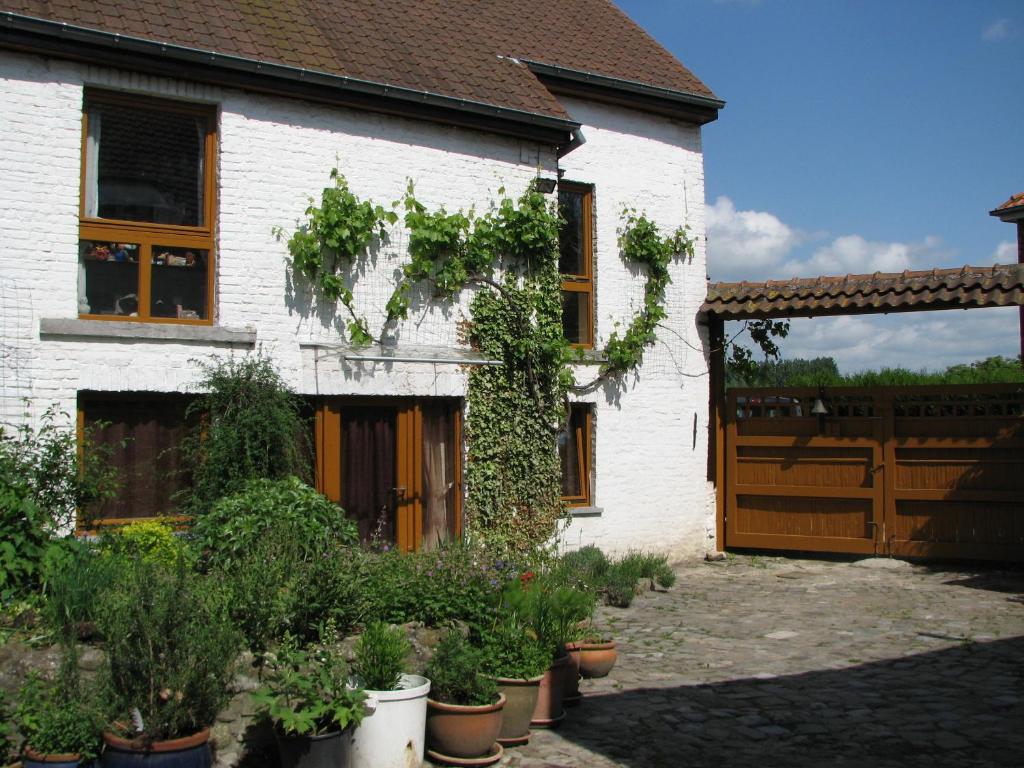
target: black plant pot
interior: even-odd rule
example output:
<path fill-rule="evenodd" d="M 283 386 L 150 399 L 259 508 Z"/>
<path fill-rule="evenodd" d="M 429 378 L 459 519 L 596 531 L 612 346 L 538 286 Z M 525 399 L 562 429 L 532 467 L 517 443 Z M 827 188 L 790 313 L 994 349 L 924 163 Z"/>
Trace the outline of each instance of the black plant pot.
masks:
<path fill-rule="evenodd" d="M 336 731 L 318 736 L 287 736 L 275 734 L 281 764 L 281 768 L 350 768 L 352 756 L 352 728 L 341 731 Z"/>

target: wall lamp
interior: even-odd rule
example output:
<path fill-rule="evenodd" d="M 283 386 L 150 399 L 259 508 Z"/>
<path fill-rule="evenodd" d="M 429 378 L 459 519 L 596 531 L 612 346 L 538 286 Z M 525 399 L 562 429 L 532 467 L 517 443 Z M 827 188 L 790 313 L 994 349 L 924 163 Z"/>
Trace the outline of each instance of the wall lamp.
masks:
<path fill-rule="evenodd" d="M 536 189 L 543 194 L 551 194 L 555 189 L 558 180 L 551 178 L 546 178 L 538 177 L 536 180 Z"/>

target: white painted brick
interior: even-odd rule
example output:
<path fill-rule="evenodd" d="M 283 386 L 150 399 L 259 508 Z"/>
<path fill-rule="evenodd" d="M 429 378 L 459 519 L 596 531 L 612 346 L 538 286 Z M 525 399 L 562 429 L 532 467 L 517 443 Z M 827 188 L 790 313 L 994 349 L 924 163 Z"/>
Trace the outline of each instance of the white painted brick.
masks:
<path fill-rule="evenodd" d="M 553 175 L 557 163 L 552 148 L 497 135 L 0 51 L 0 173 L 4 179 L 0 231 L 5 247 L 0 266 L 0 421 L 17 422 L 26 417 L 22 398 L 31 398 L 28 418 L 35 419 L 51 403 L 72 415 L 78 390 L 181 391 L 195 385 L 195 360 L 245 353 L 223 345 L 39 338 L 39 318 L 77 317 L 77 255 L 82 93 L 85 85 L 216 104 L 219 117 L 216 320 L 221 326 L 254 326 L 261 346 L 273 356 L 287 381 L 301 393 L 443 396 L 464 396 L 466 376 L 454 366 L 401 364 L 344 364 L 335 353 L 299 344 L 338 342 L 330 314 L 308 316 L 289 297 L 285 266 L 286 247 L 271 234 L 276 225 L 288 230 L 327 183 L 329 169 L 337 163 L 358 195 L 388 205 L 402 196 L 409 177 L 427 206 L 485 209 L 502 185 L 514 195 L 538 172 Z M 682 556 L 703 552 L 714 527 L 705 472 L 708 417 L 706 335 L 695 323 L 705 290 L 703 167 L 698 127 L 623 109 L 566 99 L 568 112 L 584 124 L 585 144 L 560 160 L 566 179 L 595 184 L 598 336 L 600 343 L 642 303 L 643 282 L 619 258 L 615 237 L 624 205 L 645 211 L 667 230 L 685 222 L 698 242 L 693 264 L 673 264 L 666 326 L 637 376 L 629 378 L 621 394 L 608 387 L 595 394 L 596 474 L 594 501 L 604 515 L 575 522 L 566 533 L 566 545 L 595 542 L 612 549 L 643 547 Z M 395 270 L 405 259 L 407 235 L 399 224 L 355 289 L 358 308 L 379 329 Z M 421 305 L 396 331 L 402 345 L 455 346 L 458 321 L 468 315 L 469 292 L 456 306 Z"/>

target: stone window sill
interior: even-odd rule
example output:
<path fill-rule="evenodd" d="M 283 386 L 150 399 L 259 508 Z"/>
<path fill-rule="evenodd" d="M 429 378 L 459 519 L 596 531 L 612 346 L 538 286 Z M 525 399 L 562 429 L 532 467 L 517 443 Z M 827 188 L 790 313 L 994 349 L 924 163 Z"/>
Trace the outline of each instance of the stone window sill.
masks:
<path fill-rule="evenodd" d="M 40 323 L 40 338 L 69 338 L 126 339 L 134 341 L 212 343 L 255 346 L 257 333 L 253 328 L 233 328 L 214 326 L 93 320 L 70 318 L 41 318 Z"/>
<path fill-rule="evenodd" d="M 577 506 L 568 508 L 569 516 L 574 518 L 579 517 L 600 517 L 603 513 L 603 508 L 595 506 Z"/>

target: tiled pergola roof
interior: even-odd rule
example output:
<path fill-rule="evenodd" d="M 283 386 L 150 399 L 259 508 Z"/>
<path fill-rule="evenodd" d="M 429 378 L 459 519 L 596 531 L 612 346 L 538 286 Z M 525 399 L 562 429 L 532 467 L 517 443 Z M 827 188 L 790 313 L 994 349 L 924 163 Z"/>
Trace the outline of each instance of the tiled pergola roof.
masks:
<path fill-rule="evenodd" d="M 965 266 L 961 268 L 819 277 L 762 282 L 710 283 L 702 310 L 727 320 L 846 315 L 945 309 L 1024 305 L 1024 263 L 986 267 Z"/>

